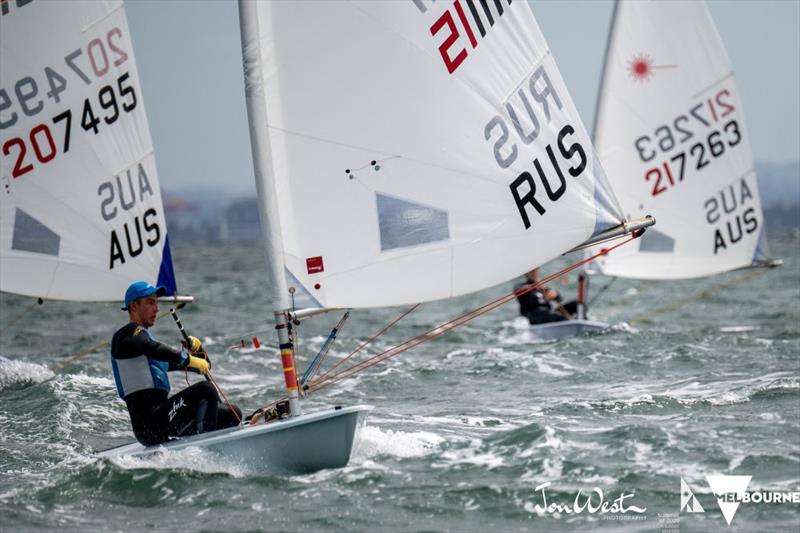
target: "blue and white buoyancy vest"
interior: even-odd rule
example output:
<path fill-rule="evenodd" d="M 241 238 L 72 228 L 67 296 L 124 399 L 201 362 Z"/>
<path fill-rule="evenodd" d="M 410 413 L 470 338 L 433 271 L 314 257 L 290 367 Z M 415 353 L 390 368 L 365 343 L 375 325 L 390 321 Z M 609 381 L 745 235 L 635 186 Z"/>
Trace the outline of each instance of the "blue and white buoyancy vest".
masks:
<path fill-rule="evenodd" d="M 118 394 L 123 401 L 127 395 L 142 390 L 156 388 L 169 393 L 171 387 L 168 376 L 169 362 L 149 358 L 143 354 L 132 358 L 118 359 L 111 356 L 113 373 Z M 145 333 L 151 340 L 156 341 L 147 329 L 141 327 L 141 332 Z"/>

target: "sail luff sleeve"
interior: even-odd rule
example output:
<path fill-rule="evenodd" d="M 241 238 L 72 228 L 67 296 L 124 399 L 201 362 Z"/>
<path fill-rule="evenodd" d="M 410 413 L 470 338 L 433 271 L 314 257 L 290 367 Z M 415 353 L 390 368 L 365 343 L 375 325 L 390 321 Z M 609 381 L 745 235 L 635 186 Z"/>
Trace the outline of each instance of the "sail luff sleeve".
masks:
<path fill-rule="evenodd" d="M 286 310 L 289 306 L 287 286 L 284 274 L 284 255 L 273 168 L 271 162 L 272 154 L 270 144 L 266 104 L 264 95 L 263 59 L 261 54 L 260 37 L 260 27 L 256 2 L 252 0 L 239 0 L 239 9 L 245 90 L 255 180 L 267 263 L 269 267 L 272 293 L 272 305 L 274 310 Z"/>

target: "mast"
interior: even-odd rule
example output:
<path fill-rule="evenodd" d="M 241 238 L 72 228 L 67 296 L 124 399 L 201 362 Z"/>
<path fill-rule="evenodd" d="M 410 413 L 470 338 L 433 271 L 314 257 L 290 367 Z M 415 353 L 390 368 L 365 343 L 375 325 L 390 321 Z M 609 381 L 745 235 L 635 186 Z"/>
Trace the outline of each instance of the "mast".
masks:
<path fill-rule="evenodd" d="M 598 150 L 597 143 L 596 145 L 598 126 L 600 119 L 603 89 L 605 85 L 609 55 L 614 37 L 614 33 L 617 17 L 617 12 L 620 0 L 616 0 L 613 7 L 608 39 L 607 38 L 606 46 L 601 74 L 600 83 L 597 90 L 597 94 L 595 110 L 595 114 L 592 132 L 592 141 L 596 151 Z"/>
<path fill-rule="evenodd" d="M 255 180 L 265 249 L 272 291 L 272 304 L 284 372 L 285 383 L 290 402 L 291 417 L 301 415 L 293 346 L 289 336 L 287 314 L 289 308 L 288 289 L 284 273 L 284 255 L 274 174 L 271 162 L 272 154 L 270 146 L 268 122 L 264 90 L 263 63 L 261 53 L 258 13 L 255 0 L 239 0 L 239 11 L 245 92 Z"/>

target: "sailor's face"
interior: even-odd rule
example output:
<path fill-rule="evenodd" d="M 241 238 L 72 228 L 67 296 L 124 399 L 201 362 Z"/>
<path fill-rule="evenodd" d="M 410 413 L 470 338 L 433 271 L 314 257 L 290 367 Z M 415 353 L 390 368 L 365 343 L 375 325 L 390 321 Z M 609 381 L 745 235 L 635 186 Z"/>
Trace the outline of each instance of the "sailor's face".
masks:
<path fill-rule="evenodd" d="M 147 297 L 141 298 L 132 304 L 132 308 L 135 321 L 141 325 L 149 328 L 155 323 L 159 309 L 157 297 L 155 294 Z"/>

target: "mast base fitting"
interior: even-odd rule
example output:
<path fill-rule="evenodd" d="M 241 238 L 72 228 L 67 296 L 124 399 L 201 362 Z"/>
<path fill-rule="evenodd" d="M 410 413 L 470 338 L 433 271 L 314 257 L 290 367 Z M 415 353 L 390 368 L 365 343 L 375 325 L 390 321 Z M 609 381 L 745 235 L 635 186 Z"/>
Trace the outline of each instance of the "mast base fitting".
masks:
<path fill-rule="evenodd" d="M 265 408 L 261 408 L 252 413 L 248 418 L 249 423 L 252 425 L 257 423 L 263 419 L 263 423 L 267 423 L 276 420 L 282 420 L 291 416 L 290 403 L 288 399 L 277 402 L 275 405 Z"/>

